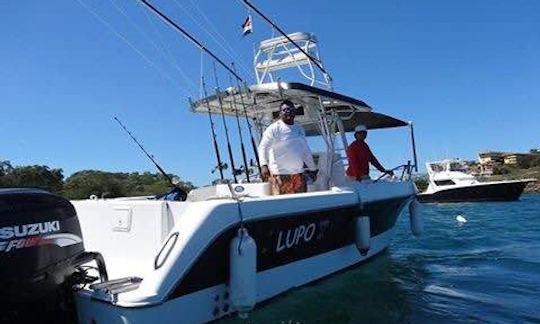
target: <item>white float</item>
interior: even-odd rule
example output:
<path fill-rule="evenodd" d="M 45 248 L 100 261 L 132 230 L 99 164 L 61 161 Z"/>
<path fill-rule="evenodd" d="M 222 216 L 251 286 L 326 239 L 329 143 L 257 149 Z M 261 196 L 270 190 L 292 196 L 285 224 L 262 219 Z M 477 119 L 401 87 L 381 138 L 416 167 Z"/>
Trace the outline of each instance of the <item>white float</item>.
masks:
<path fill-rule="evenodd" d="M 355 230 L 356 246 L 359 251 L 361 255 L 365 256 L 369 250 L 370 246 L 371 237 L 370 232 L 370 220 L 368 216 L 360 216 L 355 219 Z"/>
<path fill-rule="evenodd" d="M 236 236 L 231 240 L 230 247 L 230 280 L 229 282 L 231 306 L 233 310 L 238 312 L 239 317 L 246 318 L 248 312 L 254 308 L 256 301 L 257 250 L 256 243 L 245 228 L 240 228 Z"/>
<path fill-rule="evenodd" d="M 413 235 L 418 236 L 423 232 L 423 219 L 421 213 L 421 206 L 417 199 L 413 199 L 409 204 L 409 214 L 411 233 L 412 231 Z"/>

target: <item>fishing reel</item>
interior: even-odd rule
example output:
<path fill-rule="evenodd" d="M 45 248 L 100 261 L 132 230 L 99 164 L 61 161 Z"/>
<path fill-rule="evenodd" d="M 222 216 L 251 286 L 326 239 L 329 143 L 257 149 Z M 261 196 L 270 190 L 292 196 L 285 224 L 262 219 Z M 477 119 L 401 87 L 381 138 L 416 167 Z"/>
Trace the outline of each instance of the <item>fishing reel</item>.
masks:
<path fill-rule="evenodd" d="M 211 171 L 212 174 L 219 170 L 221 171 L 223 170 L 225 170 L 229 167 L 228 166 L 226 163 L 222 162 L 213 168 Z"/>
<path fill-rule="evenodd" d="M 233 169 L 232 171 L 234 176 L 236 176 L 244 174 L 244 167 L 242 166 L 239 168 Z"/>

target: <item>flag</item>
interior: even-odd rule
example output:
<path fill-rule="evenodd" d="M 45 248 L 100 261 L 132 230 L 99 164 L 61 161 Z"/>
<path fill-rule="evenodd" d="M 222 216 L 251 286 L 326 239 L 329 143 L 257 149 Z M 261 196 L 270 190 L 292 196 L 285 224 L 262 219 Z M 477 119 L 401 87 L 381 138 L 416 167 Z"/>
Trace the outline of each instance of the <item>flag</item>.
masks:
<path fill-rule="evenodd" d="M 242 35 L 245 36 L 250 33 L 252 32 L 252 19 L 251 15 L 248 15 L 244 22 L 241 26 L 243 30 Z"/>

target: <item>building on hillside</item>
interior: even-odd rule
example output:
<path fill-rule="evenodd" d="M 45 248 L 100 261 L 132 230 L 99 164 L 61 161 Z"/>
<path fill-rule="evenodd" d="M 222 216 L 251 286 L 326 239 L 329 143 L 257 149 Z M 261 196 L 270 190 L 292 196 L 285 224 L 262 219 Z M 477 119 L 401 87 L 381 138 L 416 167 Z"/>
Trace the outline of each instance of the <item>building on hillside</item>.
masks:
<path fill-rule="evenodd" d="M 504 157 L 509 153 L 492 151 L 484 152 L 478 154 L 479 158 L 479 174 L 482 176 L 489 176 L 493 175 L 495 167 L 499 166 L 504 164 Z"/>
<path fill-rule="evenodd" d="M 509 154 L 504 157 L 504 164 L 507 165 L 518 165 L 523 159 L 532 154 L 520 153 L 512 153 L 514 154 Z"/>
<path fill-rule="evenodd" d="M 486 152 L 478 153 L 479 157 L 479 163 L 482 165 L 500 165 L 504 163 L 504 157 L 509 154 L 505 152 L 501 152 L 490 151 Z"/>
<path fill-rule="evenodd" d="M 488 176 L 492 175 L 496 167 L 503 165 L 514 166 L 519 166 L 527 157 L 534 156 L 540 154 L 540 149 L 532 149 L 527 153 L 519 153 L 503 152 L 493 151 L 483 152 L 478 154 L 479 158 L 480 175 L 484 176 Z"/>

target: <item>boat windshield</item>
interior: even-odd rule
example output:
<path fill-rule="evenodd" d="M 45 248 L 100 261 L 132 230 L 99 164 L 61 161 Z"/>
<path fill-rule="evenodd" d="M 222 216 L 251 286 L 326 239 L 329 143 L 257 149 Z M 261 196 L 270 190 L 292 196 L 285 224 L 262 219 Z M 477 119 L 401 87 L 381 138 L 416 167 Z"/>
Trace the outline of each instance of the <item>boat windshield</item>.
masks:
<path fill-rule="evenodd" d="M 444 164 L 434 163 L 430 165 L 431 170 L 434 172 L 441 172 L 445 171 L 445 167 Z"/>

